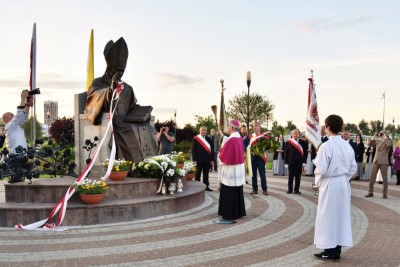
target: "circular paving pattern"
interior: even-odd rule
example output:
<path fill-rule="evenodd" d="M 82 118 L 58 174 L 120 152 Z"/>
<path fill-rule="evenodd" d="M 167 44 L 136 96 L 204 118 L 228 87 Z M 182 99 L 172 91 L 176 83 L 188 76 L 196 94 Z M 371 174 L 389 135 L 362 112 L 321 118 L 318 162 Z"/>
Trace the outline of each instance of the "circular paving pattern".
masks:
<path fill-rule="evenodd" d="M 232 225 L 224 225 L 212 223 L 217 219 L 218 199 L 219 191 L 207 192 L 206 200 L 201 206 L 188 211 L 172 215 L 126 223 L 78 227 L 62 231 L 26 231 L 9 228 L 0 228 L 0 266 L 192 266 L 309 266 L 338 264 L 322 262 L 313 258 L 313 254 L 319 252 L 313 245 L 315 215 L 317 200 L 311 188 L 312 178 L 302 176 L 301 195 L 287 194 L 287 177 L 267 174 L 270 196 L 258 195 L 251 197 L 251 185 L 245 185 L 245 196 L 247 215 Z M 364 198 L 368 185 L 367 181 L 352 181 L 352 210 L 354 247 L 343 250 L 340 266 L 400 266 L 400 186 L 389 184 L 389 199 L 383 199 L 380 193 L 382 185 L 376 184 L 375 198 Z M 211 173 L 211 188 L 217 188 L 216 174 Z M 0 184 L 0 202 L 4 202 L 4 187 Z"/>

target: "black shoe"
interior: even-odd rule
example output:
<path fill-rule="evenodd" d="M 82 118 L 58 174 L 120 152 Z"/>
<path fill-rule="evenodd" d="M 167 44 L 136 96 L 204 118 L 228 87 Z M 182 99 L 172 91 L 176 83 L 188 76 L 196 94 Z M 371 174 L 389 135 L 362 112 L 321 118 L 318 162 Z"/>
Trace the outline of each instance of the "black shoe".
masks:
<path fill-rule="evenodd" d="M 251 195 L 258 194 L 258 191 L 257 190 L 254 190 L 250 193 Z"/>
<path fill-rule="evenodd" d="M 250 184 L 249 183 L 246 179 L 246 184 Z"/>
<path fill-rule="evenodd" d="M 290 194 L 294 191 L 290 190 L 289 190 L 288 189 L 287 194 Z"/>
<path fill-rule="evenodd" d="M 380 184 L 383 184 L 383 182 L 381 181 L 377 182 Z"/>
<path fill-rule="evenodd" d="M 208 187 L 207 186 L 205 190 L 211 192 L 214 191 Z"/>
<path fill-rule="evenodd" d="M 296 191 L 293 193 L 298 194 L 303 194 L 299 191 Z"/>
<path fill-rule="evenodd" d="M 327 254 L 325 251 L 320 253 L 314 254 L 314 256 L 317 260 L 318 259 L 329 261 L 335 261 L 340 260 L 340 254 L 336 255 L 332 254 Z"/>

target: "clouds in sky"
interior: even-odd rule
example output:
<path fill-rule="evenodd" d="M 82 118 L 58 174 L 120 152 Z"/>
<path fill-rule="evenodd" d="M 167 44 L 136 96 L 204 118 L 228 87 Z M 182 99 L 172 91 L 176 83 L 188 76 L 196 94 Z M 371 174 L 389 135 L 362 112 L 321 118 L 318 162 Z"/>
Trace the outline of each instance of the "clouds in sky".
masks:
<path fill-rule="evenodd" d="M 351 19 L 341 20 L 323 19 L 319 19 L 299 22 L 296 24 L 297 28 L 304 32 L 311 34 L 316 34 L 330 31 L 343 29 L 356 27 L 357 26 L 369 22 L 373 20 L 373 16 L 362 16 L 357 18 Z"/>
<path fill-rule="evenodd" d="M 158 75 L 160 79 L 160 85 L 163 86 L 167 87 L 174 86 L 181 86 L 179 85 L 189 86 L 203 82 L 204 82 L 204 79 L 199 77 L 193 78 L 195 77 L 191 77 L 184 75 L 180 75 L 168 73 L 159 73 Z"/>

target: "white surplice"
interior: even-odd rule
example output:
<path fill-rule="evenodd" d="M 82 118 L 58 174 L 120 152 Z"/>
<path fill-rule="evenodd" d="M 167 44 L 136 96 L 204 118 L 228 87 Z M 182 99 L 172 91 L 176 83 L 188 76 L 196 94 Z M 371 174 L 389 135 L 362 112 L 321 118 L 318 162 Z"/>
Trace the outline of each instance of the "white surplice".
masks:
<path fill-rule="evenodd" d="M 218 177 L 219 183 L 221 183 L 227 186 L 240 186 L 244 185 L 246 181 L 245 178 L 246 174 L 245 171 L 245 167 L 244 163 L 232 165 L 228 165 L 224 164 L 218 157 L 218 166 L 219 170 L 218 173 Z M 229 139 L 234 138 L 241 138 L 240 134 L 237 132 L 233 132 L 229 137 L 229 138 L 224 137 L 222 142 L 221 145 L 221 150 L 225 144 Z M 220 188 L 220 185 L 217 187 Z"/>
<path fill-rule="evenodd" d="M 319 186 L 319 194 L 315 227 L 314 244 L 316 247 L 321 249 L 334 248 L 338 245 L 350 247 L 353 245 L 352 236 L 351 211 L 350 212 L 351 198 L 351 190 L 349 180 L 356 171 L 357 167 L 354 156 L 354 152 L 351 146 L 339 136 L 331 136 L 329 140 L 321 145 L 313 162 L 316 166 L 315 173 L 315 184 Z"/>

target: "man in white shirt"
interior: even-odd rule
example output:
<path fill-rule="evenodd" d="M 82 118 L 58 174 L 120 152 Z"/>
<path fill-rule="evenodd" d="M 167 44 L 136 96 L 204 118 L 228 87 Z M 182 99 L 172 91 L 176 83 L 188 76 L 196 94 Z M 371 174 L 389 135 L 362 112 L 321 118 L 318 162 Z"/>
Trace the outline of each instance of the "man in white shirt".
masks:
<path fill-rule="evenodd" d="M 16 153 L 15 149 L 19 146 L 22 146 L 23 148 L 27 148 L 27 145 L 24 131 L 21 126 L 24 124 L 28 117 L 29 113 L 30 104 L 28 103 L 29 91 L 24 89 L 21 95 L 21 99 L 20 106 L 17 107 L 17 112 L 15 116 L 12 112 L 7 112 L 3 114 L 3 119 L 5 123 L 5 127 L 6 147 L 10 153 Z"/>

